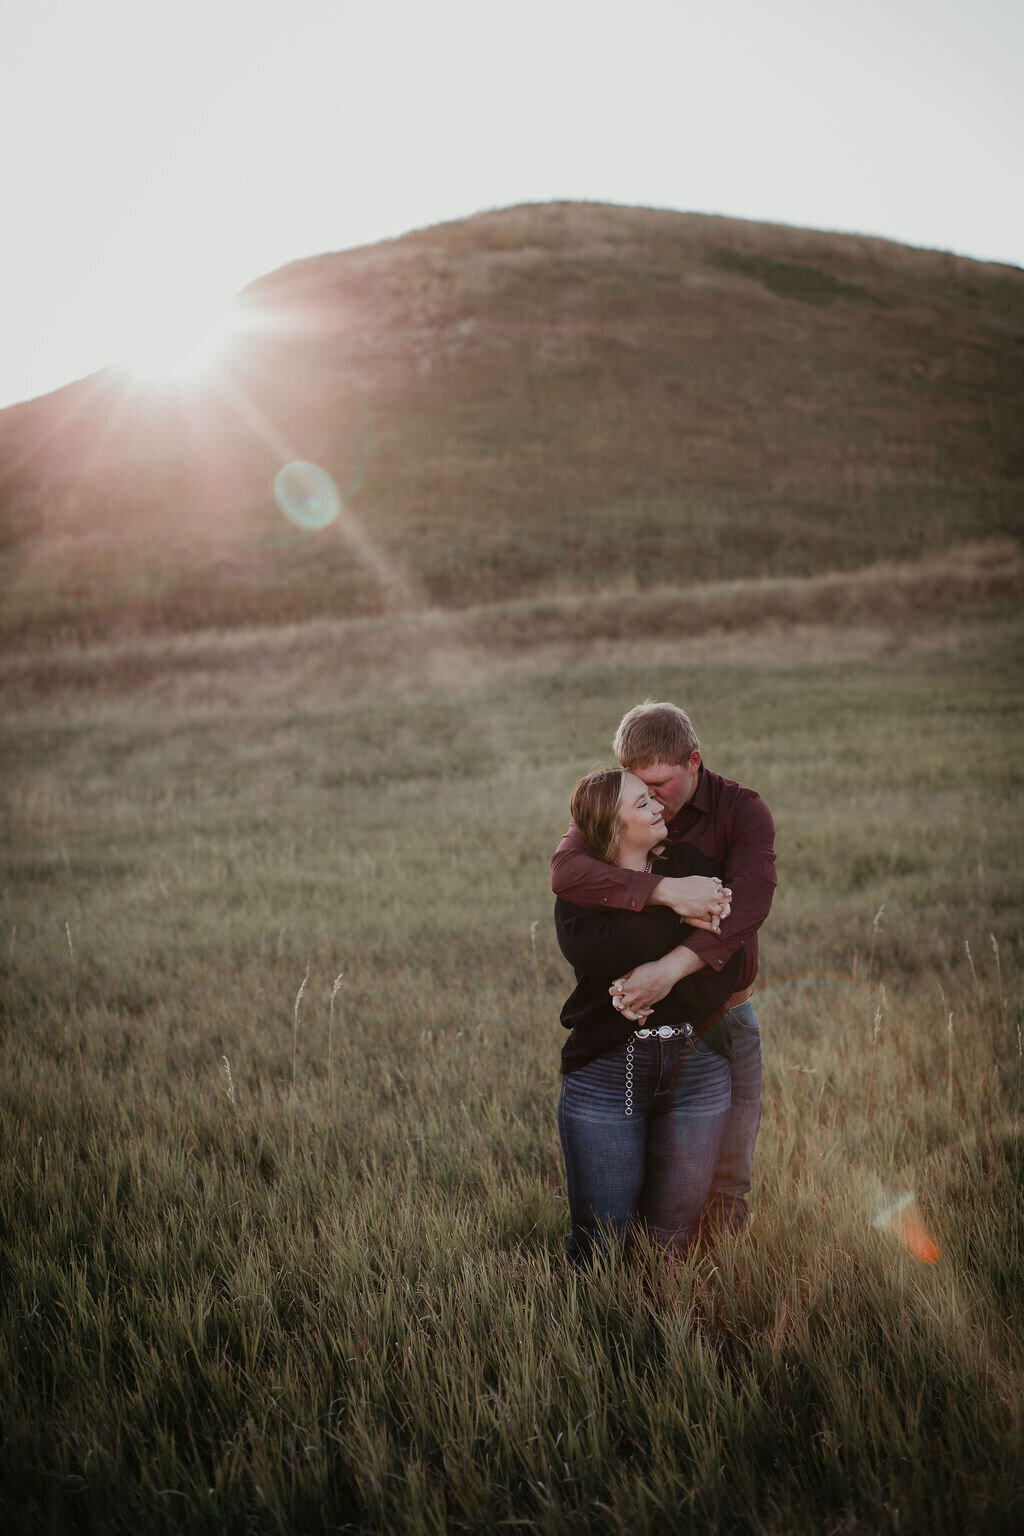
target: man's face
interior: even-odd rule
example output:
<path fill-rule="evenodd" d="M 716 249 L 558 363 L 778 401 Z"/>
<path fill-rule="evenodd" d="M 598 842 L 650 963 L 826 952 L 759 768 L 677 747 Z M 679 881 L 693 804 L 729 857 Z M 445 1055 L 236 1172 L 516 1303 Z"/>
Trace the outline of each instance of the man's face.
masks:
<path fill-rule="evenodd" d="M 687 762 L 682 764 L 652 763 L 646 767 L 633 769 L 634 774 L 645 783 L 664 808 L 666 819 L 670 819 L 691 799 L 696 788 L 701 761 L 700 751 L 694 751 Z"/>

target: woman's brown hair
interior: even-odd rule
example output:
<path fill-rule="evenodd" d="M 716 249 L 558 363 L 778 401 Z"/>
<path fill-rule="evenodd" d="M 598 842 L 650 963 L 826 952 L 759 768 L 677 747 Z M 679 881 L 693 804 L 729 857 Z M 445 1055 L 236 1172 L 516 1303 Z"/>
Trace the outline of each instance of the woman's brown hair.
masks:
<path fill-rule="evenodd" d="M 571 799 L 571 814 L 573 820 L 586 839 L 596 857 L 610 864 L 615 863 L 621 827 L 620 804 L 625 771 L 620 768 L 605 768 L 589 773 L 578 781 Z"/>

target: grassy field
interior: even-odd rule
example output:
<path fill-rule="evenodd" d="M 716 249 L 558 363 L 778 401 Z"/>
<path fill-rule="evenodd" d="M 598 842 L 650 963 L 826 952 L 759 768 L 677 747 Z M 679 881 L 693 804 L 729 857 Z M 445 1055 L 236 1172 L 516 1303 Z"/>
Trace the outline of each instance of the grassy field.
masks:
<path fill-rule="evenodd" d="M 457 622 L 436 613 L 24 652 L 3 668 L 3 1031 L 0 1043 L 1 1511 L 14 1531 L 403 1532 L 1016 1532 L 1024 1519 L 1022 988 L 1018 554 L 935 570 L 654 593 L 649 609 L 595 596 L 469 611 Z M 567 1220 L 555 1115 L 566 968 L 553 944 L 546 867 L 577 774 L 603 760 L 619 713 L 644 696 L 675 698 L 693 711 L 711 767 L 759 787 L 777 817 L 780 889 L 764 935 L 759 997 L 767 1073 L 752 1228 L 671 1270 L 651 1254 L 579 1279 L 561 1258 Z M 942 1256 L 927 1266 L 873 1219 L 909 1192 Z"/>

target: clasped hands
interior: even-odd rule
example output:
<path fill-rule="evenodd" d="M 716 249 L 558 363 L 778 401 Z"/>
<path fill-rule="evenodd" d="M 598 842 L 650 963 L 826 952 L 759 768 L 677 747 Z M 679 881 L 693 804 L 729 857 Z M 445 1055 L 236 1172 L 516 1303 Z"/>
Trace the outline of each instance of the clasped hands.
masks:
<path fill-rule="evenodd" d="M 695 875 L 682 877 L 663 877 L 648 898 L 648 904 L 668 907 L 691 927 L 717 933 L 731 910 L 732 890 L 717 877 Z"/>

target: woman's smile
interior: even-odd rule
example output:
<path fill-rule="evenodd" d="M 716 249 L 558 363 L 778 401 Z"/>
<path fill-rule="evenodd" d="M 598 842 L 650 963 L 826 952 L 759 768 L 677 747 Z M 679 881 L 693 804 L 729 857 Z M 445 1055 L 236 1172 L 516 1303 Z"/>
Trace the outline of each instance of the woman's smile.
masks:
<path fill-rule="evenodd" d="M 644 856 L 666 836 L 667 831 L 662 804 L 636 775 L 628 772 L 624 774 L 619 804 L 619 821 L 620 827 L 619 848 L 620 862 L 631 853 L 640 853 Z"/>

